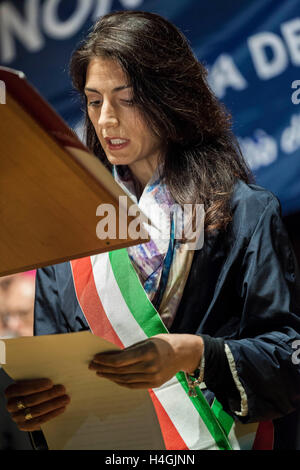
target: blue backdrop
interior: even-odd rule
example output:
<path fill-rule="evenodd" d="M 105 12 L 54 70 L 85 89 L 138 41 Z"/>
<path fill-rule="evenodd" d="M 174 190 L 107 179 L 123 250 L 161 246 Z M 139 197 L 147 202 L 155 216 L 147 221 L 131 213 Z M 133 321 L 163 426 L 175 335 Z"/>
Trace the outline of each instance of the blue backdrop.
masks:
<path fill-rule="evenodd" d="M 238 137 L 244 153 L 255 175 L 257 183 L 269 189 L 279 197 L 285 214 L 300 210 L 300 0 L 210 0 L 105 0 L 9 0 L 0 2 L 0 64 L 25 71 L 28 78 L 72 127 L 79 128 L 82 115 L 78 101 L 72 92 L 68 72 L 68 61 L 75 46 L 85 35 L 96 18 L 112 10 L 137 9 L 155 12 L 173 21 L 187 36 L 196 54 L 206 65 L 209 71 L 209 81 L 215 93 L 226 105 L 233 115 L 234 131 Z"/>

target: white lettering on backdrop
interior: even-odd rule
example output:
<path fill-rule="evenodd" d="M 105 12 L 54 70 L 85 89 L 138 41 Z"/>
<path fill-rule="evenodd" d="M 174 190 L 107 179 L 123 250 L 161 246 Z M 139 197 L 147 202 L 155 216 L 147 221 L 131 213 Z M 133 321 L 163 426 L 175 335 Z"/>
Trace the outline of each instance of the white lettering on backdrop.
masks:
<path fill-rule="evenodd" d="M 60 40 L 68 39 L 77 33 L 91 15 L 91 22 L 97 18 L 111 11 L 113 0 L 77 0 L 74 11 L 70 15 L 68 19 L 60 20 L 58 12 L 61 4 L 63 0 L 46 0 L 42 5 L 40 0 L 24 0 L 22 12 L 16 8 L 12 2 L 5 1 L 0 4 L 0 16 L 1 20 L 0 37 L 0 62 L 8 64 L 16 59 L 16 38 L 28 52 L 38 52 L 46 46 L 45 36 Z M 125 8 L 136 8 L 140 7 L 144 0 L 120 0 L 121 5 Z"/>

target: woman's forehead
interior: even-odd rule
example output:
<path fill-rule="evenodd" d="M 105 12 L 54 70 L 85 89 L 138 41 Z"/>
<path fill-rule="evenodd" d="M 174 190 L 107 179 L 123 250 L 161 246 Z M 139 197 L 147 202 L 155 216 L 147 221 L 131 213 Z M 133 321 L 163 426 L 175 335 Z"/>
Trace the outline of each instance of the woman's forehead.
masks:
<path fill-rule="evenodd" d="M 108 87 L 111 89 L 127 86 L 129 85 L 127 76 L 118 62 L 112 59 L 99 57 L 94 57 L 89 63 L 87 68 L 85 88 L 95 89 L 101 92 L 101 89 L 103 86 Z"/>

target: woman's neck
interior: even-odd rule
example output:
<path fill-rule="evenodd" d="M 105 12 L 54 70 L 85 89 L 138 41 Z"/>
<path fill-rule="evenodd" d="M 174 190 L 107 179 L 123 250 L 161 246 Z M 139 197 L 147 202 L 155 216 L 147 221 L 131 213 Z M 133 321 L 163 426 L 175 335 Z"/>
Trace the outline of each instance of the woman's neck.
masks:
<path fill-rule="evenodd" d="M 156 170 L 158 166 L 158 156 L 153 156 L 153 157 L 137 161 L 133 163 L 128 165 L 133 175 L 137 182 L 141 187 L 142 192 L 153 175 Z"/>

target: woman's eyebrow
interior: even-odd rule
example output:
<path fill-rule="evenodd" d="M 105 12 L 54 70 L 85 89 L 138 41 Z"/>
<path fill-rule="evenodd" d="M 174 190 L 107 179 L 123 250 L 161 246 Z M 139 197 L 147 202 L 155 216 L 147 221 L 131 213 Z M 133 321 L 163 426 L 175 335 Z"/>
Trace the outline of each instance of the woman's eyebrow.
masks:
<path fill-rule="evenodd" d="M 113 92 L 117 92 L 125 89 L 130 88 L 133 86 L 131 85 L 121 85 L 123 86 L 116 87 L 111 91 Z M 98 90 L 92 88 L 86 87 L 85 87 L 84 91 L 87 91 L 96 93 L 101 94 Z"/>

